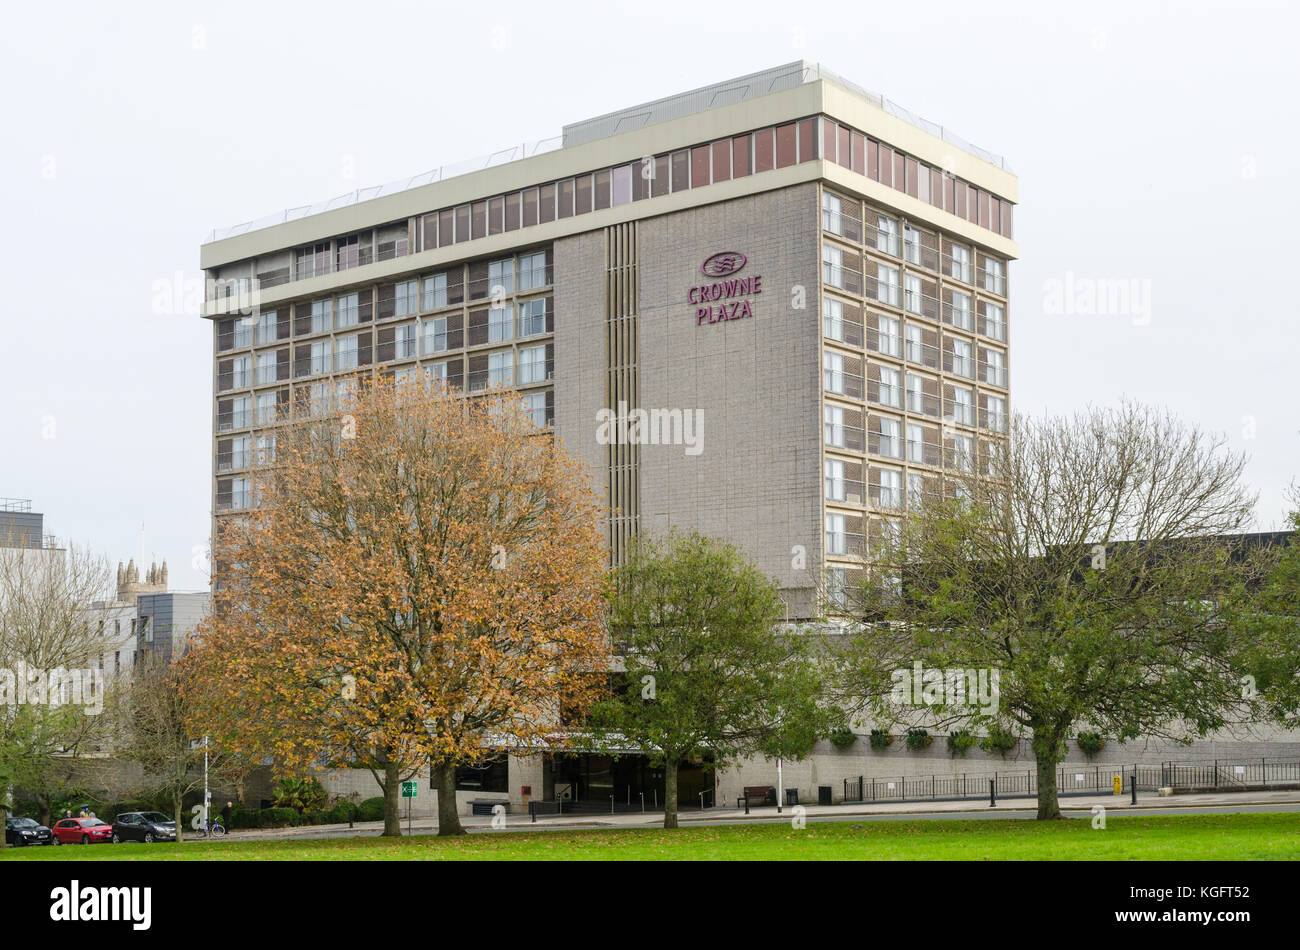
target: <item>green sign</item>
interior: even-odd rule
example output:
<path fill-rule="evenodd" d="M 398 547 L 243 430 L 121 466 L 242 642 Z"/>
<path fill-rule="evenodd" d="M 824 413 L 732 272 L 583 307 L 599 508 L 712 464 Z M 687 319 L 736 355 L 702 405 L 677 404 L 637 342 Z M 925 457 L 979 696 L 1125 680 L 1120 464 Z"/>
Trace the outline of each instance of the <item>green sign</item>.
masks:
<path fill-rule="evenodd" d="M 402 784 L 401 794 L 403 798 L 412 798 L 417 797 L 417 781 L 404 781 Z"/>

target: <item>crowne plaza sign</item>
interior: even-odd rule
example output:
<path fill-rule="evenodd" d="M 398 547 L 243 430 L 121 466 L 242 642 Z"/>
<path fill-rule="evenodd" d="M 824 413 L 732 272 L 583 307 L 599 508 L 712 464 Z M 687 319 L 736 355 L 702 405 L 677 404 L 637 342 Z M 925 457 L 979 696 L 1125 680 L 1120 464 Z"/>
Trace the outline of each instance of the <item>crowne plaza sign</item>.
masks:
<path fill-rule="evenodd" d="M 714 278 L 713 282 L 696 284 L 688 290 L 688 302 L 696 307 L 697 326 L 753 317 L 753 298 L 762 292 L 762 276 L 753 274 L 738 276 L 747 264 L 747 257 L 742 253 L 734 251 L 722 251 L 709 256 L 700 267 L 705 277 Z"/>

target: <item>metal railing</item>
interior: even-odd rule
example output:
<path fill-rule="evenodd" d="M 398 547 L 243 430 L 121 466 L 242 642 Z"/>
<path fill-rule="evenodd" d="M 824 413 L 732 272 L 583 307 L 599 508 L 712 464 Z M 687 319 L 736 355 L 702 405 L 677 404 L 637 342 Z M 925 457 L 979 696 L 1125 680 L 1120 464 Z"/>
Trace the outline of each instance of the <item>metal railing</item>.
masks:
<path fill-rule="evenodd" d="M 438 167 L 424 173 L 375 186 L 359 189 L 322 202 L 288 209 L 273 215 L 212 231 L 206 243 L 227 238 L 380 197 L 401 192 L 473 172 L 559 149 L 563 146 L 562 135 L 506 148 L 487 155 Z"/>
<path fill-rule="evenodd" d="M 26 499 L 13 497 L 0 497 L 0 511 L 16 513 L 30 513 L 32 510 L 32 503 L 30 499 Z"/>

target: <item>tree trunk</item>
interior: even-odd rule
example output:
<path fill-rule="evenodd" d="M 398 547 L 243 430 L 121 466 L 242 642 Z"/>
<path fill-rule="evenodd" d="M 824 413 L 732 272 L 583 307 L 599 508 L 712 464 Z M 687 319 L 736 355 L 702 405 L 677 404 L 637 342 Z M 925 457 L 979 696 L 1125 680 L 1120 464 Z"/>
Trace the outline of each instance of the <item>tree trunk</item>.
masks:
<path fill-rule="evenodd" d="M 51 806 L 50 801 L 42 796 L 39 800 L 40 804 L 40 824 L 47 827 L 52 827 L 50 823 L 51 815 Z"/>
<path fill-rule="evenodd" d="M 384 828 L 381 836 L 390 837 L 401 837 L 401 819 L 399 807 L 400 800 L 399 795 L 401 781 L 399 763 L 386 759 L 384 769 Z"/>
<path fill-rule="evenodd" d="M 665 762 L 664 829 L 678 828 L 678 761 L 674 758 L 668 758 Z"/>
<path fill-rule="evenodd" d="M 1040 820 L 1053 820 L 1062 818 L 1059 806 L 1057 779 L 1057 767 L 1061 759 L 1061 739 L 1058 733 L 1053 730 L 1037 727 L 1033 731 L 1033 747 L 1036 759 L 1038 808 L 1036 818 Z"/>
<path fill-rule="evenodd" d="M 460 821 L 456 801 L 456 764 L 443 762 L 431 765 L 432 784 L 436 786 L 438 811 L 438 836 L 462 835 L 466 833 Z"/>
<path fill-rule="evenodd" d="M 176 841 L 178 845 L 183 842 L 183 796 L 177 793 L 173 793 L 173 815 L 176 832 Z"/>

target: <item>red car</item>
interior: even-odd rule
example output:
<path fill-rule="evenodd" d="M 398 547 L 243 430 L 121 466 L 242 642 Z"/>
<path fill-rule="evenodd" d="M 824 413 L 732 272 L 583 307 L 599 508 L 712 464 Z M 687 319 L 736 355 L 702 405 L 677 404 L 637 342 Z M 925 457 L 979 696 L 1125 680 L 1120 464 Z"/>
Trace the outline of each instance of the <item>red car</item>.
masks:
<path fill-rule="evenodd" d="M 112 831 L 111 825 L 97 818 L 83 817 L 79 818 L 65 818 L 54 823 L 52 830 L 54 844 L 87 844 L 111 841 Z"/>

